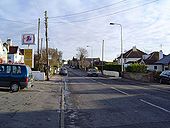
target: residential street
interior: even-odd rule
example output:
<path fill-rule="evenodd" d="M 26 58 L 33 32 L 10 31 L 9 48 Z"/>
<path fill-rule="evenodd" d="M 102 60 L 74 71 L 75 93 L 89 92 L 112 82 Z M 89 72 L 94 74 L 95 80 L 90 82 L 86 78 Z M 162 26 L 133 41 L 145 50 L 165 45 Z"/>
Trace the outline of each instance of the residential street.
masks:
<path fill-rule="evenodd" d="M 97 127 L 104 128 L 170 128 L 170 86 L 168 85 L 151 84 L 147 83 L 141 83 L 141 82 L 122 79 L 118 79 L 97 77 L 86 77 L 86 74 L 78 70 L 70 69 L 69 72 L 69 77 L 65 77 L 67 82 L 66 87 L 66 97 L 65 120 L 65 127 L 70 128 L 74 127 L 89 128 L 93 128 Z"/>
<path fill-rule="evenodd" d="M 170 128 L 170 85 L 143 83 L 138 81 L 134 81 L 125 79 L 120 79 L 101 77 L 87 77 L 85 72 L 75 69 L 68 69 L 69 75 L 61 77 L 57 75 L 49 81 L 36 81 L 33 88 L 22 90 L 16 93 L 11 93 L 6 89 L 0 89 L 0 128 L 60 128 L 107 128 Z M 62 100 L 62 96 L 64 96 L 65 102 L 61 102 Z M 64 90 L 61 96 L 61 88 L 65 89 Z"/>

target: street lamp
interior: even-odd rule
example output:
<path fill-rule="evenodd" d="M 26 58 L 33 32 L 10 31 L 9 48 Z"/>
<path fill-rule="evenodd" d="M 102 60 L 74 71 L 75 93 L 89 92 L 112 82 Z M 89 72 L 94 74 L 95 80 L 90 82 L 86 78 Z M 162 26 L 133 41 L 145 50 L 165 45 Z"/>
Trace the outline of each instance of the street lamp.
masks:
<path fill-rule="evenodd" d="M 120 26 L 121 30 L 121 73 L 124 73 L 123 72 L 123 68 L 124 70 L 123 65 L 123 41 L 122 36 L 123 38 L 123 32 L 122 25 L 118 23 L 110 23 L 110 25 L 116 25 Z M 121 75 L 122 75 L 123 74 L 121 74 Z"/>
<path fill-rule="evenodd" d="M 88 45 L 85 47 L 90 47 L 91 48 L 91 52 L 92 62 L 92 69 L 93 67 L 93 47 Z"/>

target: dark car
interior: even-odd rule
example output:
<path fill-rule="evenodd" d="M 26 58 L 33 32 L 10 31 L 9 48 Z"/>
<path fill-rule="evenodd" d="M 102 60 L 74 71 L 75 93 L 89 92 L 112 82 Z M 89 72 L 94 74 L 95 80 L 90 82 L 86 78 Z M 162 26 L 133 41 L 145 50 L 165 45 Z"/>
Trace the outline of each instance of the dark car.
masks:
<path fill-rule="evenodd" d="M 97 77 L 98 75 L 98 73 L 96 69 L 89 69 L 87 73 L 87 76 L 92 76 Z"/>
<path fill-rule="evenodd" d="M 68 73 L 67 69 L 64 67 L 62 67 L 59 72 L 59 75 L 64 75 L 65 77 Z"/>
<path fill-rule="evenodd" d="M 11 88 L 9 89 L 13 92 L 16 92 L 20 90 L 18 89 L 22 89 L 27 87 L 31 87 L 33 82 L 33 78 L 31 68 L 25 65 L 19 64 L 0 64 L 0 87 L 4 87 Z"/>
<path fill-rule="evenodd" d="M 165 83 L 170 84 L 170 70 L 165 70 L 167 71 L 163 71 L 160 75 L 160 83 Z"/>

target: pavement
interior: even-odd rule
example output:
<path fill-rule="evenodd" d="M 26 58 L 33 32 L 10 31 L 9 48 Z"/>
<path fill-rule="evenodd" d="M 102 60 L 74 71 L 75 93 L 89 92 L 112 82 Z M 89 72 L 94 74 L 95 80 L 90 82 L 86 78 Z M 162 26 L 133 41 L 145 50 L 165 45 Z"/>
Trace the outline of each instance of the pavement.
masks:
<path fill-rule="evenodd" d="M 61 78 L 57 76 L 53 76 L 50 80 L 51 81 L 36 81 L 34 82 L 34 86 L 31 88 L 25 89 L 15 93 L 10 93 L 8 89 L 0 89 L 0 128 L 50 128 L 54 128 L 59 127 L 60 123 L 60 111 L 61 93 L 61 89 L 62 85 L 60 81 L 61 81 Z"/>

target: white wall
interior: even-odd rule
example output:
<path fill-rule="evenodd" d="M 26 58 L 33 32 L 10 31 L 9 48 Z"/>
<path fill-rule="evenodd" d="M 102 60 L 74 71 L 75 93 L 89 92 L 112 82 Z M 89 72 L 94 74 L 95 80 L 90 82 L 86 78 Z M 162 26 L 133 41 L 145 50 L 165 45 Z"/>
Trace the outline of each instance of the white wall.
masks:
<path fill-rule="evenodd" d="M 2 63 L 7 63 L 7 50 L 4 46 L 3 48 L 3 45 L 0 41 L 0 58 L 2 59 Z"/>
<path fill-rule="evenodd" d="M 9 63 L 9 59 L 12 63 L 24 63 L 24 56 L 23 55 L 13 54 L 8 54 L 8 61 Z"/>
<path fill-rule="evenodd" d="M 162 65 L 147 65 L 147 70 L 152 71 L 162 71 Z M 157 69 L 154 69 L 154 66 L 157 66 Z"/>
<path fill-rule="evenodd" d="M 45 73 L 44 72 L 36 71 L 32 71 L 32 73 L 35 81 L 36 80 L 45 80 Z"/>
<path fill-rule="evenodd" d="M 110 76 L 119 77 L 119 72 L 113 71 L 108 71 L 104 70 L 103 73 L 105 75 Z"/>
<path fill-rule="evenodd" d="M 123 58 L 123 63 L 126 63 L 130 61 L 136 61 L 142 58 Z M 121 59 L 122 58 L 118 59 L 118 64 L 121 64 Z"/>

